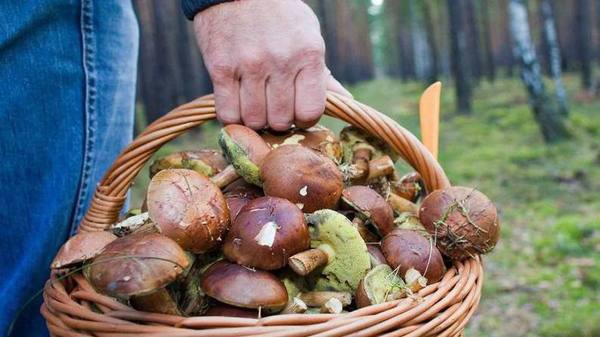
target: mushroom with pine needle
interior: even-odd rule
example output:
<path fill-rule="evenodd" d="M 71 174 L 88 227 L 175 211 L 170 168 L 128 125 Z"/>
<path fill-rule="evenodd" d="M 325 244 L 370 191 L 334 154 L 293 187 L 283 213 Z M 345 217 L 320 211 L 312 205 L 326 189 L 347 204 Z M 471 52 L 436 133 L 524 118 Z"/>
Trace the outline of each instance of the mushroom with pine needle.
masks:
<path fill-rule="evenodd" d="M 304 146 L 320 152 L 330 158 L 337 164 L 341 162 L 343 154 L 341 144 L 336 134 L 329 129 L 321 125 L 316 125 L 307 129 L 301 129 L 297 128 L 283 132 L 277 132 L 269 130 L 261 133 L 262 138 L 273 148 L 276 148 L 281 145 L 286 145 L 295 144 Z"/>
<path fill-rule="evenodd" d="M 177 243 L 167 237 L 157 233 L 135 233 L 116 239 L 104 247 L 103 252 L 96 256 L 92 262 L 84 268 L 84 273 L 93 287 L 101 293 L 118 298 L 127 299 L 133 296 L 141 296 L 150 294 L 165 287 L 179 277 L 190 265 L 189 257 Z"/>
<path fill-rule="evenodd" d="M 442 256 L 432 239 L 427 239 L 416 231 L 400 229 L 396 229 L 384 237 L 381 243 L 381 249 L 389 265 L 394 269 L 398 269 L 400 275 L 404 275 L 409 269 L 414 268 L 431 283 L 439 281 L 443 276 L 446 270 Z"/>
<path fill-rule="evenodd" d="M 419 218 L 422 224 L 435 239 L 437 245 L 442 252 L 453 260 L 459 260 L 490 252 L 495 246 L 499 238 L 500 226 L 496 207 L 484 194 L 472 188 L 454 186 L 444 189 L 434 191 L 423 200 L 419 213 Z"/>
<path fill-rule="evenodd" d="M 315 290 L 328 290 L 354 292 L 360 281 L 370 268 L 370 259 L 365 242 L 349 220 L 343 215 L 332 210 L 321 210 L 305 216 L 310 225 L 311 243 L 311 249 L 291 256 L 288 263 L 295 272 L 304 276 L 311 274 L 309 280 Z"/>
<path fill-rule="evenodd" d="M 384 236 L 394 229 L 394 214 L 392 209 L 383 197 L 372 189 L 366 186 L 354 185 L 344 189 L 342 193 L 342 200 L 345 206 L 353 209 L 356 213 L 355 219 L 357 218 L 365 224 L 373 226 L 381 236 Z"/>
<path fill-rule="evenodd" d="M 181 169 L 190 169 L 208 177 L 214 176 L 225 169 L 228 165 L 228 163 L 225 159 L 220 151 L 209 149 L 203 149 L 196 151 L 185 151 L 173 153 L 156 159 L 149 167 L 150 177 L 152 177 L 161 170 L 178 168 Z"/>
<path fill-rule="evenodd" d="M 391 267 L 386 264 L 382 264 L 375 267 L 367 273 L 367 275 L 361 280 L 356 292 L 356 305 L 360 308 L 375 304 L 378 304 L 402 298 L 407 295 L 407 288 L 405 283 L 399 275 Z"/>
<path fill-rule="evenodd" d="M 299 145 L 282 145 L 273 150 L 266 156 L 260 169 L 265 195 L 284 198 L 294 203 L 305 212 L 313 212 L 320 209 L 332 209 L 336 207 L 343 189 L 343 182 L 341 174 L 334 162 L 319 152 L 310 149 Z"/>
<path fill-rule="evenodd" d="M 149 217 L 157 230 L 161 233 L 173 239 L 186 250 L 196 254 L 203 253 L 215 248 L 223 240 L 229 226 L 229 213 L 226 201 L 220 189 L 216 186 L 206 177 L 194 171 L 185 169 L 167 169 L 158 172 L 152 179 L 148 187 L 147 197 Z"/>
<path fill-rule="evenodd" d="M 59 269 L 70 268 L 81 264 L 95 257 L 101 253 L 107 245 L 117 239 L 117 236 L 107 231 L 96 231 L 94 232 L 80 232 L 71 237 L 62 245 L 51 264 L 51 269 Z"/>
<path fill-rule="evenodd" d="M 398 179 L 394 174 L 394 179 L 390 180 L 391 188 L 392 192 L 401 197 L 412 202 L 416 202 L 425 192 L 424 183 L 419 173 L 415 172 L 411 172 L 406 174 Z"/>
<path fill-rule="evenodd" d="M 223 254 L 230 261 L 250 267 L 254 267 L 265 270 L 273 270 L 281 268 L 287 265 L 288 257 L 309 248 L 310 242 L 309 231 L 302 212 L 297 206 L 285 199 L 266 196 L 249 201 L 241 210 L 233 222 L 223 245 Z"/>
<path fill-rule="evenodd" d="M 282 310 L 286 305 L 288 301 L 288 295 L 285 287 L 281 281 L 274 275 L 269 272 L 250 268 L 224 261 L 218 261 L 209 267 L 202 276 L 201 282 L 202 288 L 207 295 L 221 302 L 238 307 L 254 309 L 260 309 L 272 312 L 276 312 Z"/>

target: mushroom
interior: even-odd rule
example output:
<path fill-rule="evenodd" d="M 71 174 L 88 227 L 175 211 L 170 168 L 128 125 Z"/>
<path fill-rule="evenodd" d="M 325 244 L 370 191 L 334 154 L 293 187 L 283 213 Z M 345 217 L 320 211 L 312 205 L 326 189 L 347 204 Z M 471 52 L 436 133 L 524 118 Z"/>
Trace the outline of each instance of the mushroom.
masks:
<path fill-rule="evenodd" d="M 240 176 L 245 180 L 250 183 L 258 186 L 262 186 L 259 167 L 265 157 L 271 150 L 268 144 L 253 130 L 247 127 L 240 125 L 232 124 L 226 126 L 220 131 L 219 144 L 225 156 L 232 165 L 225 169 L 219 174 L 213 177 L 213 180 L 217 186 L 223 187 L 232 182 Z"/>
<path fill-rule="evenodd" d="M 264 140 L 273 148 L 276 148 L 281 145 L 295 144 L 304 146 L 320 152 L 330 158 L 336 163 L 341 163 L 343 153 L 341 144 L 335 133 L 334 133 L 329 129 L 321 125 L 316 125 L 307 129 L 298 129 L 298 128 L 285 132 L 263 131 L 261 135 Z"/>
<path fill-rule="evenodd" d="M 374 267 L 381 264 L 387 264 L 387 262 L 380 248 L 380 247 L 379 243 L 375 244 L 367 244 L 367 248 L 370 258 L 372 268 L 373 267 Z"/>
<path fill-rule="evenodd" d="M 249 201 L 241 210 L 232 224 L 223 246 L 223 254 L 230 261 L 246 266 L 259 268 L 265 270 L 272 270 L 284 267 L 289 256 L 308 249 L 310 245 L 310 235 L 302 212 L 296 205 L 285 199 L 266 196 Z"/>
<path fill-rule="evenodd" d="M 358 232 L 347 218 L 341 214 L 331 210 L 321 210 L 307 215 L 307 221 L 311 226 L 310 230 L 311 236 L 311 249 L 297 254 L 289 258 L 289 266 L 300 275 L 307 275 L 319 267 L 318 273 L 311 275 L 311 281 L 314 285 L 314 290 L 329 290 L 354 292 L 360 280 L 370 268 L 370 260 L 366 245 Z"/>
<path fill-rule="evenodd" d="M 288 296 L 285 287 L 282 282 L 269 272 L 251 269 L 243 266 L 223 261 L 218 261 L 209 267 L 202 276 L 201 282 L 202 288 L 207 295 L 221 302 L 238 307 L 256 309 L 260 308 L 270 311 L 279 311 L 285 307 L 288 301 Z"/>
<path fill-rule="evenodd" d="M 161 170 L 178 168 L 181 169 L 188 169 L 193 170 L 205 176 L 210 177 L 222 171 L 229 165 L 219 150 L 204 149 L 197 151 L 186 151 L 173 153 L 163 157 L 159 158 L 153 162 L 149 168 L 150 173 L 150 177 L 152 177 Z"/>
<path fill-rule="evenodd" d="M 289 300 L 286 306 L 281 313 L 282 314 L 305 313 L 308 308 L 307 304 L 297 297 L 294 297 L 290 300 Z"/>
<path fill-rule="evenodd" d="M 394 269 L 398 268 L 400 274 L 404 275 L 409 269 L 414 268 L 432 283 L 439 281 L 443 276 L 445 272 L 445 265 L 441 254 L 432 241 L 414 231 L 401 229 L 396 229 L 383 238 L 381 245 L 382 251 L 389 265 Z"/>
<path fill-rule="evenodd" d="M 121 237 L 132 233 L 140 228 L 145 225 L 151 222 L 148 212 L 144 212 L 139 214 L 127 217 L 122 221 L 111 226 L 111 231 L 117 236 Z"/>
<path fill-rule="evenodd" d="M 430 239 L 431 235 L 420 222 L 418 217 L 414 214 L 410 213 L 402 213 L 394 220 L 394 224 L 397 228 L 415 231 L 424 236 L 424 237 Z"/>
<path fill-rule="evenodd" d="M 357 212 L 356 216 L 365 223 L 373 225 L 377 230 L 380 235 L 384 236 L 393 230 L 394 226 L 394 217 L 393 210 L 383 197 L 372 189 L 366 186 L 356 185 L 345 188 L 342 193 L 342 200 L 346 206 L 352 208 Z"/>
<path fill-rule="evenodd" d="M 392 208 L 396 213 L 407 213 L 417 214 L 419 209 L 416 204 L 392 192 L 389 192 L 387 200 Z"/>
<path fill-rule="evenodd" d="M 225 199 L 221 191 L 206 177 L 192 170 L 180 169 L 167 169 L 159 172 L 153 177 L 148 187 L 147 197 L 148 203 L 148 213 L 154 224 L 161 233 L 171 238 L 181 245 L 186 250 L 197 254 L 211 250 L 220 243 L 228 228 L 229 222 L 229 213 Z"/>
<path fill-rule="evenodd" d="M 424 192 L 424 184 L 422 179 L 419 173 L 415 172 L 411 172 L 399 178 L 396 178 L 391 181 L 391 186 L 392 192 L 401 197 L 412 202 L 416 202 L 419 198 Z"/>
<path fill-rule="evenodd" d="M 482 193 L 472 188 L 454 186 L 433 192 L 424 199 L 419 210 L 419 219 L 428 232 L 434 236 L 438 246 L 443 253 L 455 261 L 481 254 L 485 254 L 491 251 L 499 240 L 500 226 L 496 208 L 492 202 Z"/>
<path fill-rule="evenodd" d="M 385 143 L 362 130 L 353 126 L 348 126 L 341 131 L 340 138 L 343 148 L 344 166 L 345 180 L 350 180 L 359 183 L 364 182 L 367 177 L 373 179 L 378 175 L 374 174 L 369 175 L 369 162 L 374 159 L 387 155 L 390 160 L 385 159 L 383 162 L 395 161 L 398 155 L 390 149 Z M 389 173 L 389 171 L 381 170 L 380 173 Z"/>
<path fill-rule="evenodd" d="M 241 308 L 229 305 L 222 303 L 217 303 L 216 305 L 212 306 L 205 312 L 204 316 L 223 316 L 227 317 L 250 318 L 258 318 L 259 314 L 258 310 L 252 309 Z"/>
<path fill-rule="evenodd" d="M 343 305 L 341 301 L 335 297 L 330 299 L 320 307 L 320 312 L 323 313 L 338 314 L 342 313 L 343 309 Z"/>
<path fill-rule="evenodd" d="M 356 292 L 356 305 L 360 308 L 375 304 L 378 304 L 404 297 L 407 295 L 407 288 L 402 278 L 398 276 L 396 272 L 386 264 L 382 264 L 375 267 L 367 273 L 367 274 L 361 281 Z"/>
<path fill-rule="evenodd" d="M 343 182 L 341 174 L 334 162 L 320 153 L 299 145 L 282 145 L 273 150 L 266 156 L 261 168 L 261 176 L 263 183 L 263 189 L 266 195 L 284 198 L 294 203 L 305 212 L 313 212 L 320 209 L 334 208 L 340 198 L 343 187 Z"/>
<path fill-rule="evenodd" d="M 118 238 L 110 232 L 102 231 L 97 231 L 95 232 L 80 232 L 69 238 L 66 243 L 62 245 L 60 249 L 51 264 L 51 269 L 57 269 L 70 268 L 92 259 L 102 252 L 106 245 Z"/>
<path fill-rule="evenodd" d="M 149 294 L 138 296 L 133 296 L 130 300 L 131 306 L 137 310 L 156 313 L 181 316 L 182 314 L 172 293 L 167 288 L 161 288 Z"/>
<path fill-rule="evenodd" d="M 339 301 L 344 307 L 350 305 L 352 301 L 352 294 L 348 292 L 332 291 L 313 291 L 309 292 L 300 293 L 296 296 L 308 306 L 313 307 L 321 307 L 333 298 Z"/>
<path fill-rule="evenodd" d="M 179 277 L 190 264 L 188 257 L 178 244 L 165 236 L 155 233 L 135 233 L 116 239 L 107 245 L 101 253 L 84 269 L 84 273 L 93 287 L 101 293 L 114 297 L 126 299 L 132 296 L 139 296 L 146 295 L 165 287 Z"/>
<path fill-rule="evenodd" d="M 224 195 L 230 212 L 230 217 L 232 221 L 236 218 L 240 210 L 251 200 L 255 199 L 264 195 L 263 191 L 259 188 L 254 185 L 248 183 L 243 179 L 240 178 L 227 186 L 223 190 Z"/>

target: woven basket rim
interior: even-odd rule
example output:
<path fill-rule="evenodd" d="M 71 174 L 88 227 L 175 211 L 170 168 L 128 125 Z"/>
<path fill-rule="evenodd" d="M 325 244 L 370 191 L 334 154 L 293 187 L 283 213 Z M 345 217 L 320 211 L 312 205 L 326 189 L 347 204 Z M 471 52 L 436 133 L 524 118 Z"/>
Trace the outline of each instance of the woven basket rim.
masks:
<path fill-rule="evenodd" d="M 479 256 L 454 264 L 439 282 L 427 286 L 412 297 L 370 306 L 340 315 L 316 315 L 294 314 L 272 316 L 255 319 L 211 316 L 183 317 L 137 311 L 107 296 L 97 293 L 81 274 L 75 274 L 65 279 L 59 279 L 53 272 L 44 289 L 41 311 L 53 336 L 176 336 L 337 336 L 360 335 L 419 336 L 424 335 L 459 336 L 479 303 L 483 278 L 483 269 Z M 125 202 L 127 190 L 143 166 L 162 145 L 190 129 L 215 118 L 213 95 L 206 95 L 176 108 L 147 127 L 120 155 L 106 173 L 97 188 L 89 208 L 80 226 L 79 231 L 102 231 L 117 221 L 119 213 Z M 332 92 L 328 92 L 325 113 L 367 131 L 388 144 L 423 177 L 427 190 L 431 191 L 451 186 L 441 166 L 415 136 L 387 116 L 364 104 Z"/>

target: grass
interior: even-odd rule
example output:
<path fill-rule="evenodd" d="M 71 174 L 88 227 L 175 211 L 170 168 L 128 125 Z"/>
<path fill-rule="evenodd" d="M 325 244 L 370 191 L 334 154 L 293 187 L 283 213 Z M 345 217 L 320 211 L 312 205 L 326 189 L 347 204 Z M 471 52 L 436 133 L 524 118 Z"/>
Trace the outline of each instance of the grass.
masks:
<path fill-rule="evenodd" d="M 454 113 L 454 95 L 450 85 L 443 88 L 440 161 L 453 184 L 477 187 L 495 201 L 501 214 L 502 228 L 501 242 L 492 253 L 485 257 L 485 273 L 484 292 L 480 307 L 467 328 L 467 336 L 600 336 L 600 192 L 600 100 L 581 102 L 575 100 L 579 84 L 577 76 L 567 74 L 565 81 L 569 94 L 571 111 L 569 127 L 573 135 L 573 140 L 550 146 L 544 144 L 527 104 L 527 97 L 518 79 L 501 79 L 492 84 L 482 82 L 474 92 L 473 113 L 467 116 Z M 390 80 L 378 80 L 350 87 L 356 98 L 387 114 L 418 136 L 418 97 L 424 87 L 417 83 L 402 83 Z M 216 145 L 216 126 L 204 127 L 202 132 L 184 136 L 161 149 L 162 153 L 184 148 L 191 149 Z M 143 190 L 138 187 L 147 185 L 147 172 L 138 177 L 133 196 L 134 204 L 139 204 Z M 343 125 L 328 118 L 323 122 L 337 130 Z"/>

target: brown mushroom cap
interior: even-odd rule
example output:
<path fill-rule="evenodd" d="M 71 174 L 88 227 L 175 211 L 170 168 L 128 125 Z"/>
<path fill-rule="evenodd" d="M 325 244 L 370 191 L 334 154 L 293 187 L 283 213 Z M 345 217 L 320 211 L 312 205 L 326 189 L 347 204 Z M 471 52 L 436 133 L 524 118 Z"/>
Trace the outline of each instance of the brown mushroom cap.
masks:
<path fill-rule="evenodd" d="M 301 145 L 322 153 L 337 163 L 341 161 L 343 153 L 340 141 L 335 133 L 329 129 L 321 125 L 316 125 L 307 129 L 295 129 L 283 132 L 265 131 L 261 134 L 262 138 L 273 148 L 276 148 L 281 145 L 296 144 Z"/>
<path fill-rule="evenodd" d="M 206 270 L 202 277 L 201 284 L 202 288 L 207 295 L 221 302 L 239 307 L 256 309 L 260 307 L 264 309 L 276 310 L 280 310 L 284 308 L 288 300 L 288 296 L 284 284 L 272 274 L 265 271 L 253 270 L 243 266 L 224 261 L 220 261 L 215 263 Z"/>
<path fill-rule="evenodd" d="M 270 146 L 253 130 L 244 126 L 232 124 L 224 127 L 220 132 L 219 143 L 226 157 L 235 169 L 236 172 L 248 182 L 260 186 L 262 185 L 260 178 L 259 168 L 265 157 L 271 150 Z"/>
<path fill-rule="evenodd" d="M 415 231 L 399 229 L 395 229 L 382 239 L 381 248 L 386 260 L 392 269 L 398 268 L 399 275 L 405 275 L 408 269 L 413 268 L 420 272 L 430 283 L 434 283 L 440 280 L 443 276 L 445 272 L 445 265 L 441 254 L 432 241 L 424 237 Z"/>
<path fill-rule="evenodd" d="M 259 197 L 264 196 L 263 190 L 254 185 L 248 183 L 243 179 L 238 179 L 222 190 L 224 194 L 230 213 L 230 217 L 232 221 L 236 218 L 242 208 L 250 201 Z"/>
<path fill-rule="evenodd" d="M 258 318 L 258 310 L 253 309 L 241 308 L 229 305 L 222 303 L 218 303 L 207 310 L 204 315 L 207 316 L 221 316 L 228 317 L 251 318 Z"/>
<path fill-rule="evenodd" d="M 363 218 L 363 220 L 368 221 L 377 228 L 377 229 L 382 236 L 386 235 L 394 229 L 394 216 L 392 208 L 380 194 L 366 186 L 356 185 L 345 188 L 342 193 L 342 199 L 346 205 L 357 211 Z"/>
<path fill-rule="evenodd" d="M 167 285 L 176 279 L 188 266 L 190 262 L 186 254 L 176 242 L 158 233 L 135 233 L 117 239 L 108 244 L 104 249 L 85 270 L 85 274 L 92 285 L 100 292 L 117 298 L 127 298 L 131 296 L 148 294 Z"/>
<path fill-rule="evenodd" d="M 271 151 L 266 157 L 261 167 L 261 176 L 263 183 L 263 188 L 266 195 L 284 198 L 294 203 L 305 212 L 313 212 L 320 209 L 331 209 L 335 207 L 341 195 L 343 187 L 342 175 L 333 161 L 320 153 L 299 145 L 283 145 Z"/>
<path fill-rule="evenodd" d="M 148 205 L 148 210 L 150 217 L 159 229 L 161 233 L 173 239 L 185 249 L 194 253 L 203 253 L 213 248 L 219 244 L 227 230 L 229 223 L 229 213 L 225 199 L 220 190 L 206 177 L 194 171 L 183 169 L 167 169 L 156 174 L 150 182 L 147 195 Z"/>
<path fill-rule="evenodd" d="M 302 212 L 296 205 L 285 199 L 267 196 L 258 198 L 250 201 L 242 208 L 232 225 L 223 245 L 223 254 L 229 260 L 245 266 L 254 267 L 266 270 L 272 270 L 284 267 L 287 263 L 288 257 L 309 248 L 310 244 L 310 235 Z"/>
<path fill-rule="evenodd" d="M 228 164 L 220 151 L 209 149 L 204 149 L 196 151 L 185 151 L 173 153 L 163 157 L 159 158 L 152 163 L 149 169 L 150 171 L 150 177 L 152 177 L 161 170 L 175 168 L 181 168 L 190 169 L 207 176 L 212 176 L 222 171 Z"/>
<path fill-rule="evenodd" d="M 97 231 L 95 232 L 80 232 L 68 239 L 66 243 L 61 247 L 51 264 L 51 268 L 54 269 L 69 268 L 75 265 L 96 257 L 106 246 L 117 238 L 114 234 L 104 231 Z"/>
<path fill-rule="evenodd" d="M 435 236 L 437 245 L 442 252 L 454 260 L 459 260 L 481 254 L 485 254 L 491 251 L 499 240 L 500 226 L 496 208 L 492 202 L 482 193 L 472 188 L 454 186 L 441 190 L 437 190 L 428 195 L 422 202 L 419 212 L 419 219 L 428 232 Z"/>
<path fill-rule="evenodd" d="M 367 249 L 370 256 L 371 266 L 374 267 L 381 264 L 387 264 L 385 257 L 382 252 L 379 244 L 367 244 Z"/>

